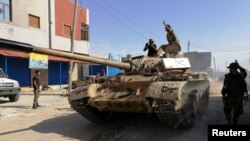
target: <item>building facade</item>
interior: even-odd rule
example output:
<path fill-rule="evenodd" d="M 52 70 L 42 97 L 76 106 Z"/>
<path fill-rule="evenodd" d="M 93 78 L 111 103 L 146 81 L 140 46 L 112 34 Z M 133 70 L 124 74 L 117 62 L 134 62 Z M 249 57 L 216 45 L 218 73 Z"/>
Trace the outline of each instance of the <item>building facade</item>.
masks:
<path fill-rule="evenodd" d="M 74 1 L 70 0 L 0 0 L 0 39 L 5 39 L 11 41 L 15 41 L 30 44 L 37 47 L 45 48 L 69 52 L 71 48 L 70 42 L 74 11 Z M 18 80 L 22 86 L 30 86 L 33 73 L 34 70 L 29 69 L 29 55 L 21 52 L 2 50 L 0 48 L 0 66 L 10 78 Z M 81 5 L 78 5 L 77 17 L 75 31 L 75 45 L 73 49 L 75 53 L 89 55 L 89 13 L 88 9 Z M 44 78 L 42 81 L 43 85 L 66 84 L 68 80 L 68 59 L 54 56 L 49 56 L 49 65 L 48 70 L 41 70 Z M 82 63 L 74 63 L 72 80 L 76 80 L 82 73 Z"/>
<path fill-rule="evenodd" d="M 204 71 L 206 72 L 210 72 L 211 63 L 211 59 L 212 53 L 210 52 L 187 52 L 183 54 L 184 56 L 185 57 L 189 59 L 192 71 L 196 72 L 200 72 Z"/>

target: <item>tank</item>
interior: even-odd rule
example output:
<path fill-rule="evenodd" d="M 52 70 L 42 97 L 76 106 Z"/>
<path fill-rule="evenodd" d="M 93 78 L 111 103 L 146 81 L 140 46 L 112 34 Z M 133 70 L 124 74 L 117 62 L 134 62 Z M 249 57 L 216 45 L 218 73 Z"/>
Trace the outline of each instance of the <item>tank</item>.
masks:
<path fill-rule="evenodd" d="M 191 73 L 189 62 L 187 58 L 169 58 L 138 56 L 136 57 L 124 59 L 124 64 L 129 64 L 131 68 L 125 68 L 125 73 L 113 77 L 109 77 L 100 83 L 91 84 L 77 89 L 69 94 L 69 102 L 73 109 L 86 118 L 95 123 L 104 123 L 109 121 L 112 119 L 112 115 L 116 112 L 137 113 L 141 113 L 154 114 L 163 123 L 168 127 L 173 128 L 189 128 L 193 126 L 195 119 L 204 113 L 208 104 L 209 92 L 209 81 L 206 73 Z"/>
<path fill-rule="evenodd" d="M 30 46 L 24 46 L 22 51 L 39 53 L 69 58 L 77 60 L 116 67 L 124 70 L 124 74 L 118 74 L 112 77 L 107 77 L 101 81 L 95 81 L 95 83 L 90 84 L 80 87 L 69 93 L 68 99 L 70 105 L 74 110 L 93 123 L 102 123 L 109 122 L 114 114 L 115 112 L 138 113 L 143 113 L 155 115 L 162 123 L 171 128 L 191 128 L 195 122 L 196 118 L 202 116 L 206 109 L 208 104 L 210 86 L 207 74 L 202 72 L 192 73 L 191 71 L 191 67 L 187 58 L 174 58 L 154 57 L 140 56 L 123 58 L 123 62 L 116 62 L 109 60 L 101 59 L 94 57 L 74 54 L 41 48 Z M 16 49 L 15 45 L 11 45 L 12 49 Z"/>

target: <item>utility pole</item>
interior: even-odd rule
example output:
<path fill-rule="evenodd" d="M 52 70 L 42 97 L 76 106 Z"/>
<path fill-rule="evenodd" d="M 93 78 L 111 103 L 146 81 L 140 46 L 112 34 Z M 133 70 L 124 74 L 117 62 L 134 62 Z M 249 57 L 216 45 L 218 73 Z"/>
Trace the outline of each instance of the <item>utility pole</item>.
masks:
<path fill-rule="evenodd" d="M 250 57 L 249 58 L 249 65 L 250 63 Z M 250 51 L 249 54 L 250 55 Z"/>
<path fill-rule="evenodd" d="M 190 45 L 190 41 L 188 41 L 188 51 L 189 53 Z"/>
<path fill-rule="evenodd" d="M 77 19 L 78 3 L 78 0 L 75 0 L 74 11 L 73 24 L 71 30 L 71 47 L 70 51 L 73 55 L 74 46 L 75 32 L 76 21 Z M 72 73 L 73 65 L 73 61 L 74 60 L 70 59 L 69 65 L 69 69 L 68 84 L 68 93 L 70 93 L 72 89 Z"/>
<path fill-rule="evenodd" d="M 217 70 L 216 71 L 216 66 L 215 57 L 213 57 L 214 64 L 215 74 Z"/>
<path fill-rule="evenodd" d="M 49 30 L 48 28 L 49 40 L 49 49 L 52 49 L 52 37 L 51 33 L 52 35 L 51 31 L 52 33 L 51 28 L 51 23 L 52 25 L 51 16 L 51 0 L 48 0 L 48 20 L 49 24 L 48 22 L 49 26 L 48 24 L 49 28 L 48 26 Z"/>

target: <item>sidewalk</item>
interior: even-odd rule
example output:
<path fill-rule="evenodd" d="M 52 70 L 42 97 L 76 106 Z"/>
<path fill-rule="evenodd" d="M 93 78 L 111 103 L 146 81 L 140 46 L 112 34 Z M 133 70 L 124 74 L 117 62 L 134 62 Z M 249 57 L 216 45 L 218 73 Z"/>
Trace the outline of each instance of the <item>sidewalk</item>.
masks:
<path fill-rule="evenodd" d="M 66 85 L 50 85 L 47 87 L 50 87 L 46 90 L 41 91 L 43 92 L 44 91 L 53 92 L 51 93 L 57 92 L 64 93 L 62 92 L 66 93 L 67 90 L 64 88 L 68 86 Z M 21 93 L 31 93 L 32 92 L 33 94 L 33 87 L 29 86 L 31 87 L 21 87 Z"/>

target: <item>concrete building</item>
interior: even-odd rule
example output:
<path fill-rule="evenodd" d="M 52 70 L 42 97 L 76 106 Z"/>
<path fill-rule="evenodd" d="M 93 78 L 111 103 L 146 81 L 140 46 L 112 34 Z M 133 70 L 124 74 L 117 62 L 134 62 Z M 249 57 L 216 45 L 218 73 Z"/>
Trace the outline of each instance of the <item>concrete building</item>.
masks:
<path fill-rule="evenodd" d="M 52 49 L 69 52 L 70 50 L 70 35 L 73 21 L 74 1 L 72 0 L 0 0 L 0 39 L 6 39 L 10 41 L 14 41 L 31 44 L 31 45 L 39 47 Z M 21 52 L 14 51 L 0 50 L 0 66 L 10 78 L 18 80 L 22 86 L 30 86 L 32 75 L 34 70 L 29 69 L 29 55 Z M 77 18 L 75 34 L 75 43 L 74 52 L 80 54 L 89 54 L 89 13 L 88 9 L 81 5 L 78 5 Z M 42 83 L 43 85 L 66 84 L 68 80 L 68 59 L 54 56 L 49 56 L 49 66 L 48 70 L 42 70 L 43 77 Z M 73 71 L 73 80 L 75 80 L 82 75 L 82 63 L 76 63 L 75 61 Z"/>
<path fill-rule="evenodd" d="M 189 59 L 192 71 L 196 72 L 199 71 L 206 71 L 206 72 L 210 71 L 209 69 L 211 66 L 211 52 L 186 52 L 185 54 L 184 52 L 184 57 L 187 57 Z"/>

